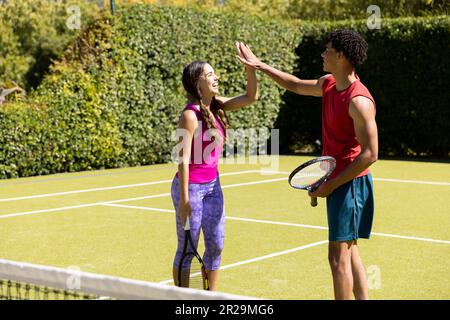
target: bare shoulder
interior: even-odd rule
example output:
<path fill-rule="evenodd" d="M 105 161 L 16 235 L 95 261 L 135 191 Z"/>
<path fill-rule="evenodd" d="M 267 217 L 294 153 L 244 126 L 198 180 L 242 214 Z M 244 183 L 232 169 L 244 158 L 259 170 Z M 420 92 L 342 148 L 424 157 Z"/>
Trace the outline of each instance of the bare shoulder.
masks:
<path fill-rule="evenodd" d="M 179 126 L 180 128 L 195 129 L 197 125 L 197 117 L 194 111 L 192 110 L 183 110 L 181 114 L 179 122 Z"/>
<path fill-rule="evenodd" d="M 314 96 L 318 96 L 319 97 L 323 95 L 323 84 L 324 82 L 327 78 L 332 76 L 331 74 L 327 74 L 323 76 L 316 80 L 315 79 L 315 84 L 314 89 L 315 93 Z"/>
<path fill-rule="evenodd" d="M 367 97 L 363 96 L 357 96 L 353 98 L 352 98 L 349 105 L 349 112 L 350 116 L 355 117 L 373 117 L 375 114 L 375 110 L 373 101 Z"/>
<path fill-rule="evenodd" d="M 182 111 L 181 118 L 183 118 L 187 120 L 195 120 L 197 119 L 196 114 L 193 110 L 187 109 L 186 109 Z"/>
<path fill-rule="evenodd" d="M 327 74 L 323 76 L 318 79 L 318 84 L 320 87 L 321 88 L 322 88 L 324 81 L 328 78 L 332 76 L 331 74 Z"/>

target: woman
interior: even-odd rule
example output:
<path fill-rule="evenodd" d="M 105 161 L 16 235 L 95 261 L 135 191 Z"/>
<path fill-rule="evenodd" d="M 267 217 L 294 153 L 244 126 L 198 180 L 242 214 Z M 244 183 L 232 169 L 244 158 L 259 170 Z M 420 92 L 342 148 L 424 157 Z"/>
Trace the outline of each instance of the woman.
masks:
<path fill-rule="evenodd" d="M 179 145 L 181 149 L 178 171 L 173 181 L 171 191 L 172 198 L 176 212 L 176 219 L 178 242 L 178 246 L 173 265 L 174 284 L 178 285 L 178 271 L 183 249 L 184 239 L 184 226 L 187 218 L 189 218 L 191 234 L 193 241 L 197 246 L 201 228 L 204 236 L 205 248 L 203 259 L 208 276 L 210 290 L 216 290 L 222 250 L 223 249 L 225 216 L 223 196 L 218 175 L 217 166 L 228 126 L 229 126 L 225 111 L 232 111 L 248 105 L 257 100 L 257 81 L 254 67 L 246 66 L 247 76 L 247 93 L 238 97 L 227 98 L 218 96 L 218 77 L 211 66 L 205 62 L 195 61 L 186 66 L 183 72 L 183 85 L 187 94 L 188 102 L 181 115 L 178 127 L 184 134 L 183 138 Z M 189 267 L 183 263 L 183 271 Z M 238 54 L 241 50 L 237 46 Z"/>

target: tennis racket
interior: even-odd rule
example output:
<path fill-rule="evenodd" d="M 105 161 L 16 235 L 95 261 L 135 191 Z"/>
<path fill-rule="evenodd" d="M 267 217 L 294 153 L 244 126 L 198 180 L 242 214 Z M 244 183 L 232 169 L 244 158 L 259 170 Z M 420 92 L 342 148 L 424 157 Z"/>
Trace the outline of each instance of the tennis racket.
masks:
<path fill-rule="evenodd" d="M 185 234 L 183 253 L 180 262 L 180 266 L 178 272 L 178 285 L 181 287 L 187 287 L 202 290 L 209 290 L 209 285 L 207 273 L 204 265 L 203 261 L 197 251 L 191 236 L 190 229 L 190 224 L 189 217 L 187 217 L 185 227 L 184 226 Z M 183 270 L 183 263 L 187 261 L 189 268 Z"/>
<path fill-rule="evenodd" d="M 289 176 L 289 183 L 293 188 L 311 191 L 313 191 L 320 187 L 321 184 L 326 181 L 326 180 L 333 171 L 336 165 L 336 160 L 332 157 L 326 156 L 316 158 L 305 163 L 296 168 Z M 311 206 L 316 208 L 317 204 L 317 197 L 311 197 Z"/>

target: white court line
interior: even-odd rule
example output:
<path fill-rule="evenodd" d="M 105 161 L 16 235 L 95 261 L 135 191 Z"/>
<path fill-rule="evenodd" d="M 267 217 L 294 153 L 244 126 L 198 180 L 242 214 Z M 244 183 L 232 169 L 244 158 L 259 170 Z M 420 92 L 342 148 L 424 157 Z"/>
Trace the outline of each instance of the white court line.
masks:
<path fill-rule="evenodd" d="M 134 201 L 162 197 L 170 196 L 170 193 L 165 193 L 163 194 L 154 195 L 150 196 L 146 196 L 135 198 L 123 199 L 106 202 L 99 202 L 87 204 L 71 206 L 48 209 L 39 210 L 24 212 L 10 214 L 0 215 L 0 219 L 2 219 L 20 216 L 30 215 L 44 213 L 49 213 L 53 212 L 62 211 L 81 208 L 97 206 L 115 203 Z"/>
<path fill-rule="evenodd" d="M 41 198 L 61 196 L 65 195 L 85 193 L 101 191 L 114 190 L 128 188 L 147 186 L 172 182 L 172 180 L 163 180 L 159 181 L 143 183 L 117 186 L 98 188 L 86 189 L 55 193 L 26 196 L 10 198 L 0 199 L 0 202 L 4 202 L 24 200 Z"/>
<path fill-rule="evenodd" d="M 298 227 L 309 228 L 313 229 L 328 230 L 328 228 L 326 227 L 317 226 L 301 224 L 282 222 L 266 220 L 262 220 L 247 218 L 234 217 L 230 216 L 226 216 L 226 220 L 233 220 L 237 221 L 252 222 L 266 224 L 278 225 Z M 121 208 L 130 209 L 134 209 L 148 211 L 160 212 L 171 213 L 175 213 L 175 210 L 171 209 L 164 209 L 148 207 L 135 206 L 125 205 L 112 204 L 106 203 L 105 206 L 117 207 Z"/>
<path fill-rule="evenodd" d="M 154 208 L 150 208 L 137 206 L 123 205 L 107 203 L 105 203 L 104 206 L 108 206 L 121 208 L 132 209 L 143 210 L 148 211 L 152 211 L 168 213 L 175 213 L 175 210 L 164 209 Z"/>
<path fill-rule="evenodd" d="M 101 202 L 90 204 L 72 206 L 60 208 L 41 210 L 19 213 L 11 214 L 0 216 L 0 219 L 13 217 L 27 215 L 51 212 L 97 206 L 111 206 L 132 209 L 172 213 L 176 212 L 173 210 L 126 205 L 118 205 L 117 202 L 127 202 L 131 199 L 123 199 L 110 202 Z M 227 216 L 227 220 L 234 220 L 259 223 L 290 226 L 323 230 L 328 230 L 328 227 L 310 225 L 290 223 L 246 218 Z M 450 244 L 450 241 L 427 238 L 407 236 L 374 232 L 372 232 L 372 235 L 395 238 L 428 242 L 437 243 Z M 164 194 L 144 197 L 146 198 L 153 197 L 169 196 L 171 194 L 168 193 Z M 140 200 L 142 197 L 140 198 L 134 198 Z"/>
<path fill-rule="evenodd" d="M 374 181 L 389 182 L 399 183 L 418 184 L 434 185 L 439 186 L 450 186 L 450 182 L 442 182 L 430 181 L 410 180 L 397 179 L 383 178 L 373 178 Z M 261 170 L 260 173 L 273 174 L 284 174 L 289 175 L 290 173 L 291 172 L 283 171 L 282 171 Z"/>
<path fill-rule="evenodd" d="M 427 238 L 415 237 L 409 236 L 405 236 L 390 234 L 381 233 L 375 232 L 370 233 L 373 235 L 374 235 L 386 237 L 413 240 L 429 242 L 437 243 L 450 244 L 450 241 L 443 240 L 439 240 Z"/>
<path fill-rule="evenodd" d="M 261 220 L 245 218 L 233 217 L 227 217 L 227 219 L 232 220 L 236 220 L 250 222 L 262 223 L 278 225 L 282 225 L 296 227 L 315 229 L 324 230 L 328 230 L 328 227 L 300 224 L 280 222 L 267 220 Z M 428 238 L 415 237 L 391 234 L 373 232 L 370 234 L 378 236 L 395 238 L 420 241 L 437 243 L 450 244 L 450 241 L 444 240 L 439 240 Z"/>
<path fill-rule="evenodd" d="M 172 194 L 168 193 L 161 193 L 163 194 L 158 194 L 154 195 L 144 196 L 132 198 L 128 198 L 115 200 L 103 202 L 99 202 L 95 204 L 101 205 L 106 204 L 119 203 L 123 202 L 136 201 L 148 199 L 170 196 Z"/>
<path fill-rule="evenodd" d="M 313 247 L 324 244 L 328 243 L 328 240 L 323 240 L 318 242 L 317 242 L 306 245 L 291 249 L 271 254 L 256 258 L 243 261 L 228 265 L 221 267 L 220 270 L 223 270 L 238 266 L 255 262 L 275 257 L 299 251 Z"/>
<path fill-rule="evenodd" d="M 170 192 L 161 194 L 131 198 L 122 199 L 110 201 L 71 206 L 49 209 L 39 210 L 24 212 L 2 215 L 0 215 L 0 219 L 28 215 L 43 213 L 54 212 L 75 209 L 95 206 L 113 204 L 154 198 L 170 196 Z M 449 244 L 450 241 L 430 239 L 426 238 L 413 237 L 378 233 L 373 232 L 372 234 L 381 236 L 405 239 L 424 241 Z M 251 185 L 281 181 L 286 178 L 279 178 L 277 179 L 273 179 L 228 185 L 221 186 L 225 188 L 237 187 L 247 185 Z M 234 172 L 222 174 L 223 175 L 232 175 L 248 173 L 264 172 L 259 170 L 249 170 L 247 171 Z M 300 227 L 320 229 L 327 228 L 318 226 L 296 225 Z M 275 222 L 275 224 L 294 225 L 279 222 Z M 403 180 L 395 180 L 391 179 L 388 181 L 403 182 Z M 238 219 L 244 221 L 244 218 L 233 218 L 237 220 Z M 142 209 L 142 207 L 133 207 L 136 209 Z M 264 220 L 260 220 L 261 223 L 270 223 L 268 222 L 261 222 Z M 275 171 L 270 171 L 270 173 L 275 173 Z M 253 220 L 255 219 L 247 219 L 247 221 Z M 413 180 L 407 180 L 411 182 Z M 277 172 L 281 174 L 282 172 Z"/>
<path fill-rule="evenodd" d="M 400 183 L 419 184 L 433 185 L 442 186 L 450 186 L 450 183 L 446 182 L 439 182 L 427 181 L 407 180 L 396 179 L 378 178 L 373 178 L 374 181 L 391 182 Z"/>
<path fill-rule="evenodd" d="M 381 178 L 373 178 L 373 181 L 390 182 L 398 183 L 419 184 L 433 185 L 440 186 L 450 186 L 450 182 L 442 182 L 430 181 L 410 180 L 397 179 Z M 266 171 L 262 170 L 261 172 L 263 173 L 272 174 L 285 174 L 289 176 L 290 172 L 284 171 Z"/>
<path fill-rule="evenodd" d="M 67 210 L 83 208 L 95 206 L 107 205 L 133 209 L 152 211 L 169 212 L 175 212 L 171 210 L 134 206 L 122 205 L 117 205 L 117 203 L 134 201 L 162 197 L 170 196 L 170 192 L 162 194 L 132 198 L 122 199 L 105 202 L 99 202 L 88 204 L 56 208 L 17 213 L 2 215 L 0 215 L 0 219 L 43 213 L 48 213 Z M 233 217 L 227 217 L 227 219 L 254 222 L 274 224 L 291 226 L 315 229 L 328 230 L 326 227 L 280 222 Z M 416 237 L 398 235 L 372 232 L 372 235 L 404 239 L 414 240 L 438 243 L 450 244 L 450 241 Z M 277 181 L 279 179 L 272 179 L 270 180 L 266 180 L 265 183 Z M 242 184 L 236 184 L 234 185 L 229 185 L 226 187 L 236 187 Z M 262 183 L 262 181 L 258 181 L 253 183 L 256 184 Z"/>
<path fill-rule="evenodd" d="M 230 188 L 235 187 L 243 186 L 260 184 L 274 182 L 282 181 L 286 181 L 287 183 L 287 178 L 285 177 L 281 178 L 273 179 L 266 180 L 262 180 L 257 182 L 248 182 L 244 183 L 234 184 L 223 186 L 222 185 L 222 189 Z"/>
<path fill-rule="evenodd" d="M 319 226 L 302 224 L 282 222 L 268 220 L 264 220 L 238 217 L 226 216 L 226 220 L 231 220 L 249 222 L 258 223 L 287 226 L 304 228 L 324 230 L 328 230 L 328 227 Z M 391 234 L 372 232 L 371 235 L 376 235 L 378 236 L 395 238 L 420 241 L 437 243 L 450 244 L 450 241 L 443 240 L 439 240 L 428 238 L 406 236 Z M 130 209 L 135 209 L 140 210 L 162 212 L 171 213 L 175 213 L 175 210 L 154 208 L 149 207 L 131 206 L 127 205 L 105 204 L 107 206 L 111 206 Z"/>
<path fill-rule="evenodd" d="M 135 201 L 155 198 L 162 197 L 170 196 L 170 193 L 164 193 L 162 194 L 152 195 L 133 198 L 128 198 L 109 201 L 96 202 L 94 203 L 79 205 L 56 208 L 39 210 L 1 215 L 0 214 L 0 219 L 3 219 L 13 217 L 29 215 L 50 212 L 54 212 L 67 210 L 80 208 L 89 207 L 100 205 L 117 203 Z M 245 183 L 245 185 L 259 184 L 264 183 L 268 183 L 278 181 L 281 179 L 270 179 L 268 180 L 262 180 L 250 182 Z M 244 185 L 242 184 L 235 184 L 231 185 L 225 185 L 221 188 L 225 188 L 238 187 Z"/>
<path fill-rule="evenodd" d="M 256 262 L 291 253 L 303 250 L 320 245 L 327 243 L 328 243 L 328 240 L 325 240 L 321 241 L 302 246 L 295 248 L 278 252 L 247 260 L 235 263 L 220 267 L 220 270 L 224 270 L 239 266 Z M 159 284 L 168 284 L 173 283 L 173 279 L 163 281 L 157 283 Z M 199 275 L 200 273 L 196 274 L 193 274 L 193 276 Z"/>
<path fill-rule="evenodd" d="M 4 202 L 24 200 L 41 198 L 61 196 L 66 195 L 84 193 L 103 191 L 122 189 L 146 186 L 159 184 L 170 183 L 174 180 L 172 179 L 168 180 L 163 180 L 151 182 L 140 183 L 136 184 L 122 185 L 107 187 L 87 189 L 83 189 L 63 192 L 44 194 L 25 196 L 9 198 L 0 199 L 0 202 Z M 227 173 L 220 174 L 220 176 L 228 176 L 244 174 L 253 173 L 259 173 L 259 170 L 248 170 L 244 171 L 239 171 Z"/>
<path fill-rule="evenodd" d="M 171 183 L 173 179 L 163 180 L 158 181 L 135 184 L 123 185 L 107 187 L 75 190 L 63 192 L 44 194 L 25 196 L 9 198 L 0 199 L 0 202 L 5 202 L 25 200 L 41 198 L 61 196 L 74 194 L 94 192 L 140 187 L 159 184 Z M 441 186 L 450 186 L 450 182 L 438 182 L 428 181 L 408 180 L 394 179 L 380 178 L 373 178 L 374 181 L 391 182 L 398 183 L 421 184 Z M 253 173 L 268 174 L 285 174 L 289 176 L 290 172 L 282 171 L 258 170 L 247 170 L 245 171 L 240 171 L 220 174 L 220 176 L 229 176 L 236 175 Z M 241 184 L 229 185 L 224 188 L 230 187 L 250 185 L 255 183 L 242 183 Z M 281 181 L 287 178 L 279 178 L 278 179 L 274 179 L 271 181 Z"/>
<path fill-rule="evenodd" d="M 0 215 L 0 219 L 10 218 L 14 217 L 30 215 L 34 214 L 47 213 L 48 213 L 67 210 L 83 208 L 95 206 L 96 206 L 102 203 L 93 203 L 89 204 L 79 205 L 74 206 L 60 207 L 59 208 L 47 209 L 39 210 L 24 212 L 10 214 Z"/>
<path fill-rule="evenodd" d="M 328 228 L 326 227 L 310 225 L 292 223 L 282 222 L 267 220 L 252 219 L 248 218 L 232 217 L 226 217 L 227 219 L 232 220 L 248 222 L 253 222 L 258 223 L 269 224 L 278 225 L 289 226 L 305 228 L 314 229 L 324 230 L 328 230 Z"/>

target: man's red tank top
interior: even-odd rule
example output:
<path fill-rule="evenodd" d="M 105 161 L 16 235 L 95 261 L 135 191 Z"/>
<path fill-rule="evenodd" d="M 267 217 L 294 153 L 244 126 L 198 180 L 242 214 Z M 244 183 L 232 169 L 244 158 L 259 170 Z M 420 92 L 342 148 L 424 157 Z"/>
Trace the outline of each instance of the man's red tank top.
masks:
<path fill-rule="evenodd" d="M 361 153 L 361 146 L 357 140 L 354 128 L 353 120 L 349 114 L 349 106 L 351 99 L 357 96 L 363 96 L 368 98 L 375 104 L 373 97 L 365 86 L 360 82 L 359 77 L 355 75 L 357 79 L 349 87 L 342 91 L 337 91 L 334 77 L 332 75 L 326 78 L 322 86 L 322 134 L 323 148 L 322 155 L 333 156 L 337 162 L 336 167 L 329 179 L 334 178 L 347 168 L 356 158 Z M 370 170 L 366 169 L 356 177 L 360 177 L 368 174 Z"/>

